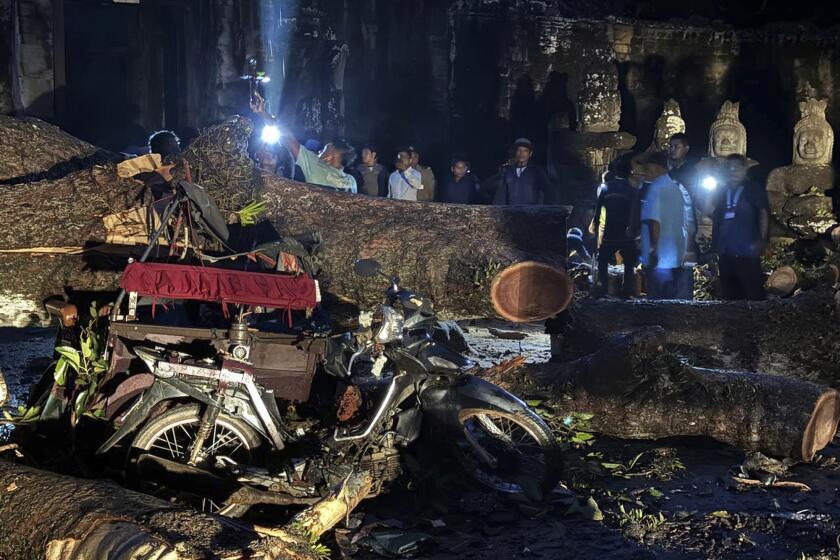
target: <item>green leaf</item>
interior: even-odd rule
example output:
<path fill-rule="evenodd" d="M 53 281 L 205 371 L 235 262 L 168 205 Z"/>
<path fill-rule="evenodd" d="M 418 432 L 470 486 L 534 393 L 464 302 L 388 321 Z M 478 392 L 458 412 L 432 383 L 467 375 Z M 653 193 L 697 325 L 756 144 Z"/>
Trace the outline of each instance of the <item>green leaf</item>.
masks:
<path fill-rule="evenodd" d="M 82 336 L 80 338 L 80 343 L 82 354 L 85 359 L 91 359 L 92 353 L 90 342 L 90 337 Z"/>
<path fill-rule="evenodd" d="M 83 390 L 85 391 L 80 392 L 76 399 L 75 410 L 75 414 L 77 418 L 81 417 L 84 411 L 88 398 L 88 390 Z"/>
<path fill-rule="evenodd" d="M 3 413 L 4 418 L 9 421 L 14 421 L 14 418 L 8 411 L 4 410 Z"/>
<path fill-rule="evenodd" d="M 637 455 L 632 459 L 628 465 L 628 469 L 632 469 L 637 463 L 642 456 L 644 455 L 644 451 Z"/>
<path fill-rule="evenodd" d="M 728 518 L 729 516 L 729 512 L 725 510 L 717 510 L 719 511 L 715 511 L 708 514 L 708 517 L 724 518 Z"/>
<path fill-rule="evenodd" d="M 590 440 L 594 438 L 594 435 L 590 433 L 584 432 L 577 432 L 574 437 L 573 439 L 582 441 L 586 441 Z"/>
<path fill-rule="evenodd" d="M 36 406 L 32 406 L 34 407 L 29 408 L 23 416 L 21 420 L 25 422 L 30 421 L 34 419 L 39 415 L 40 411 L 40 407 Z"/>
<path fill-rule="evenodd" d="M 53 376 L 55 383 L 59 386 L 64 387 L 66 383 L 66 374 L 68 366 L 68 360 L 62 355 L 57 362 L 55 368 Z"/>
<path fill-rule="evenodd" d="M 66 346 L 55 347 L 55 351 L 61 356 L 67 359 L 68 363 L 74 370 L 78 372 L 80 368 L 80 356 L 79 352 L 75 349 L 71 347 Z"/>
<path fill-rule="evenodd" d="M 664 493 L 653 487 L 649 488 L 649 493 L 652 497 L 656 498 L 660 498 L 664 496 Z"/>
<path fill-rule="evenodd" d="M 601 463 L 601 466 L 606 469 L 610 470 L 614 470 L 619 468 L 623 466 L 623 465 L 616 463 Z"/>
<path fill-rule="evenodd" d="M 594 414 L 590 413 L 576 413 L 575 416 L 577 420 L 582 421 L 588 421 L 594 418 Z"/>
<path fill-rule="evenodd" d="M 529 407 L 535 408 L 540 406 L 543 402 L 542 400 L 538 400 L 534 399 L 535 400 L 527 400 L 526 403 Z"/>
<path fill-rule="evenodd" d="M 236 213 L 239 217 L 240 223 L 243 225 L 254 225 L 258 216 L 266 210 L 266 203 L 261 201 L 252 201 Z"/>

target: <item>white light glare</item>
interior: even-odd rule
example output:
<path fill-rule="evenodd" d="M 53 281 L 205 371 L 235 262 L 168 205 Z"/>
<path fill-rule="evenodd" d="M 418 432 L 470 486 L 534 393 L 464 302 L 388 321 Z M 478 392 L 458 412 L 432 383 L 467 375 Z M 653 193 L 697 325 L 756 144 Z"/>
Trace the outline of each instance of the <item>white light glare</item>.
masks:
<path fill-rule="evenodd" d="M 268 144 L 274 144 L 280 141 L 281 135 L 280 129 L 276 126 L 272 125 L 266 125 L 262 131 L 261 137 L 262 141 Z"/>
<path fill-rule="evenodd" d="M 706 176 L 702 181 L 702 186 L 708 190 L 712 190 L 716 189 L 717 185 L 717 180 L 711 176 Z"/>

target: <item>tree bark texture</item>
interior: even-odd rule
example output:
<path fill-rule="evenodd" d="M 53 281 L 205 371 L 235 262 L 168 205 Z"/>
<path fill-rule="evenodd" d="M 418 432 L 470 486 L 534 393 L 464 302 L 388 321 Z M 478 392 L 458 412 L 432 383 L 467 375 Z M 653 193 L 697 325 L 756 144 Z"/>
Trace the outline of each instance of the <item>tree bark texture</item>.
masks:
<path fill-rule="evenodd" d="M 185 154 L 193 179 L 211 192 L 224 213 L 234 212 L 255 198 L 267 202 L 266 225 L 282 235 L 318 231 L 323 238 L 320 255 L 322 289 L 365 305 L 382 300 L 385 286 L 382 279 L 364 279 L 354 276 L 351 266 L 358 257 L 378 258 L 385 272 L 399 275 L 403 284 L 433 298 L 438 312 L 449 317 L 489 316 L 495 314 L 490 299 L 490 286 L 494 276 L 515 262 L 536 260 L 558 267 L 564 265 L 566 207 L 500 207 L 415 203 L 341 193 L 284 179 L 269 173 L 260 173 L 248 155 L 248 141 L 254 125 L 246 119 L 235 118 L 205 131 Z M 76 170 L 53 180 L 0 185 L 0 219 L 9 226 L 0 229 L 0 284 L 5 298 L 25 298 L 34 303 L 53 292 L 57 282 L 44 282 L 42 273 L 31 277 L 25 271 L 38 269 L 36 255 L 28 262 L 25 249 L 95 247 L 105 241 L 102 217 L 132 206 L 141 189 L 133 180 L 118 179 L 113 163 Z M 109 268 L 99 264 L 98 251 L 62 257 L 65 269 L 84 272 L 77 277 L 68 272 L 61 281 L 78 290 L 104 287 L 98 281 L 91 287 L 89 273 Z M 49 153 L 52 136 L 66 137 L 55 128 L 48 134 L 39 134 L 29 139 L 31 145 Z M 40 178 L 34 165 L 24 170 L 13 169 L 9 174 L 21 178 L 21 172 Z M 4 123 L 18 126 L 13 118 L 0 121 L 0 134 Z M 31 263 L 31 267 L 18 268 L 15 259 Z M 184 165 L 174 171 L 180 178 L 186 174 Z M 61 148 L 54 153 L 71 154 L 71 148 Z M 13 270 L 12 276 L 4 276 L 4 271 Z"/>
<path fill-rule="evenodd" d="M 840 316 L 834 290 L 822 289 L 803 292 L 791 298 L 754 302 L 703 302 L 578 300 L 565 312 L 557 331 L 562 331 L 561 350 L 564 359 L 574 359 L 595 351 L 612 335 L 651 326 L 664 327 L 666 347 L 674 353 L 688 358 L 698 366 L 760 372 L 809 380 L 840 388 L 840 339 L 836 327 Z"/>
<path fill-rule="evenodd" d="M 110 481 L 80 479 L 52 473 L 0 460 L 0 556 L 5 560 L 29 560 L 35 558 L 46 558 L 50 560 L 77 560 L 99 558 L 127 560 L 135 558 L 177 560 L 213 558 L 243 559 L 248 558 L 308 559 L 316 557 L 310 553 L 305 539 L 278 531 L 273 538 L 261 538 L 255 531 L 219 517 L 210 516 L 142 494 L 127 490 Z"/>
<path fill-rule="evenodd" d="M 592 425 L 595 431 L 623 439 L 656 439 L 675 436 L 707 436 L 749 452 L 759 451 L 767 455 L 808 461 L 832 440 L 840 418 L 840 396 L 835 390 L 803 380 L 762 374 L 691 367 L 664 349 L 666 334 L 661 328 L 654 327 L 611 338 L 595 353 L 571 362 L 528 365 L 528 378 L 538 385 L 550 387 L 549 395 L 558 408 L 564 411 L 589 412 L 593 414 Z"/>
<path fill-rule="evenodd" d="M 117 160 L 117 156 L 78 139 L 43 121 L 33 118 L 18 118 L 0 115 L 0 185 L 22 183 L 45 179 L 54 179 L 74 170 L 82 169 L 100 163 Z"/>

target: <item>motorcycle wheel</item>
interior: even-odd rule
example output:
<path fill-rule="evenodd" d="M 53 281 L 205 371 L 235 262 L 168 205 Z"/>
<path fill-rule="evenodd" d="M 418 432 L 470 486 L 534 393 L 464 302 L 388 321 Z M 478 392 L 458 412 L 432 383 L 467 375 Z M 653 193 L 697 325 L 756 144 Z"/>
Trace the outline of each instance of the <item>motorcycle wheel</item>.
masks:
<path fill-rule="evenodd" d="M 459 414 L 459 420 L 465 437 L 456 443 L 456 455 L 463 466 L 472 477 L 482 484 L 498 492 L 513 494 L 523 493 L 530 498 L 537 500 L 553 490 L 560 477 L 559 451 L 556 440 L 549 427 L 533 412 L 509 413 L 486 409 L 464 409 Z"/>
<path fill-rule="evenodd" d="M 171 460 L 186 463 L 188 459 L 186 455 L 195 437 L 201 418 L 201 410 L 199 404 L 189 404 L 176 406 L 147 423 L 137 434 L 132 444 L 134 448 Z M 205 468 L 213 465 L 215 455 L 226 455 L 241 465 L 249 465 L 252 461 L 252 451 L 262 444 L 259 435 L 245 422 L 224 414 L 219 414 L 212 433 L 204 442 L 202 456 L 197 466 Z M 202 511 L 229 517 L 241 517 L 248 511 L 249 506 L 236 504 L 226 506 L 218 504 L 207 498 L 202 498 L 200 504 Z"/>

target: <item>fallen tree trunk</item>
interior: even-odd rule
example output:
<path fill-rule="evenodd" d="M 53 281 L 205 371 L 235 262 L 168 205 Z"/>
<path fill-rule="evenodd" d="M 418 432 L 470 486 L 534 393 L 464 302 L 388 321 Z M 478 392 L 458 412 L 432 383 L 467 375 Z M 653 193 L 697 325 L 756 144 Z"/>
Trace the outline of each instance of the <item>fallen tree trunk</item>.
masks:
<path fill-rule="evenodd" d="M 319 231 L 323 239 L 320 254 L 323 289 L 365 305 L 381 300 L 383 287 L 379 280 L 355 277 L 351 268 L 358 257 L 372 257 L 381 261 L 385 272 L 399 275 L 404 284 L 433 298 L 440 314 L 455 317 L 494 315 L 489 289 L 495 276 L 517 262 L 535 260 L 558 268 L 565 264 L 565 225 L 568 207 L 507 207 L 415 203 L 347 194 L 286 180 L 269 173 L 259 173 L 247 151 L 252 126 L 249 120 L 237 118 L 204 131 L 185 155 L 194 180 L 208 189 L 224 212 L 231 213 L 255 198 L 266 202 L 268 227 L 283 235 Z M 18 267 L 3 263 L 43 249 L 59 249 L 64 253 L 101 244 L 106 239 L 101 217 L 132 207 L 140 189 L 136 182 L 118 178 L 113 163 L 66 174 L 59 179 L 28 183 L 0 185 L 0 217 L 7 226 L 0 231 L 0 282 L 6 298 L 35 302 L 47 293 L 38 282 L 18 283 L 26 274 L 7 276 L 1 272 Z M 95 251 L 82 254 L 64 254 L 67 269 L 108 269 L 98 264 Z M 65 286 L 88 290 L 88 277 L 68 275 Z M 172 172 L 183 179 L 187 170 L 182 166 Z M 546 298 L 546 307 L 566 298 Z M 50 135 L 41 134 L 33 142 L 46 142 Z M 561 310 L 545 309 L 546 317 Z M 558 291 L 568 283 L 559 282 Z"/>
<path fill-rule="evenodd" d="M 741 369 L 816 381 L 840 389 L 840 341 L 835 326 L 840 318 L 832 289 L 804 291 L 791 298 L 757 302 L 712 302 L 576 300 L 553 329 L 560 332 L 560 351 L 564 359 L 574 359 L 596 351 L 610 336 L 650 326 L 664 327 L 666 347 L 676 354 L 687 357 L 695 364 L 705 367 Z"/>
<path fill-rule="evenodd" d="M 158 558 L 175 560 L 213 558 L 276 558 L 301 559 L 316 558 L 310 551 L 307 539 L 290 532 L 277 532 L 273 538 L 261 538 L 255 531 L 219 517 L 209 516 L 125 489 L 110 481 L 79 479 L 47 472 L 0 460 L 0 556 L 5 560 L 29 560 L 35 558 L 58 560 Z"/>
<path fill-rule="evenodd" d="M 707 436 L 749 452 L 758 451 L 768 455 L 808 461 L 832 440 L 840 420 L 840 396 L 837 391 L 805 381 L 761 374 L 690 367 L 664 349 L 665 331 L 655 327 L 611 338 L 598 352 L 572 362 L 527 365 L 527 377 L 537 386 L 548 387 L 547 396 L 563 411 L 589 412 L 593 414 L 592 425 L 595 431 L 623 439 L 655 439 L 677 436 Z"/>
<path fill-rule="evenodd" d="M 769 294 L 780 296 L 788 296 L 792 294 L 798 289 L 811 289 L 823 286 L 832 286 L 840 282 L 840 266 L 831 263 L 813 270 L 795 266 L 781 266 L 773 271 L 767 281 L 767 290 Z"/>

